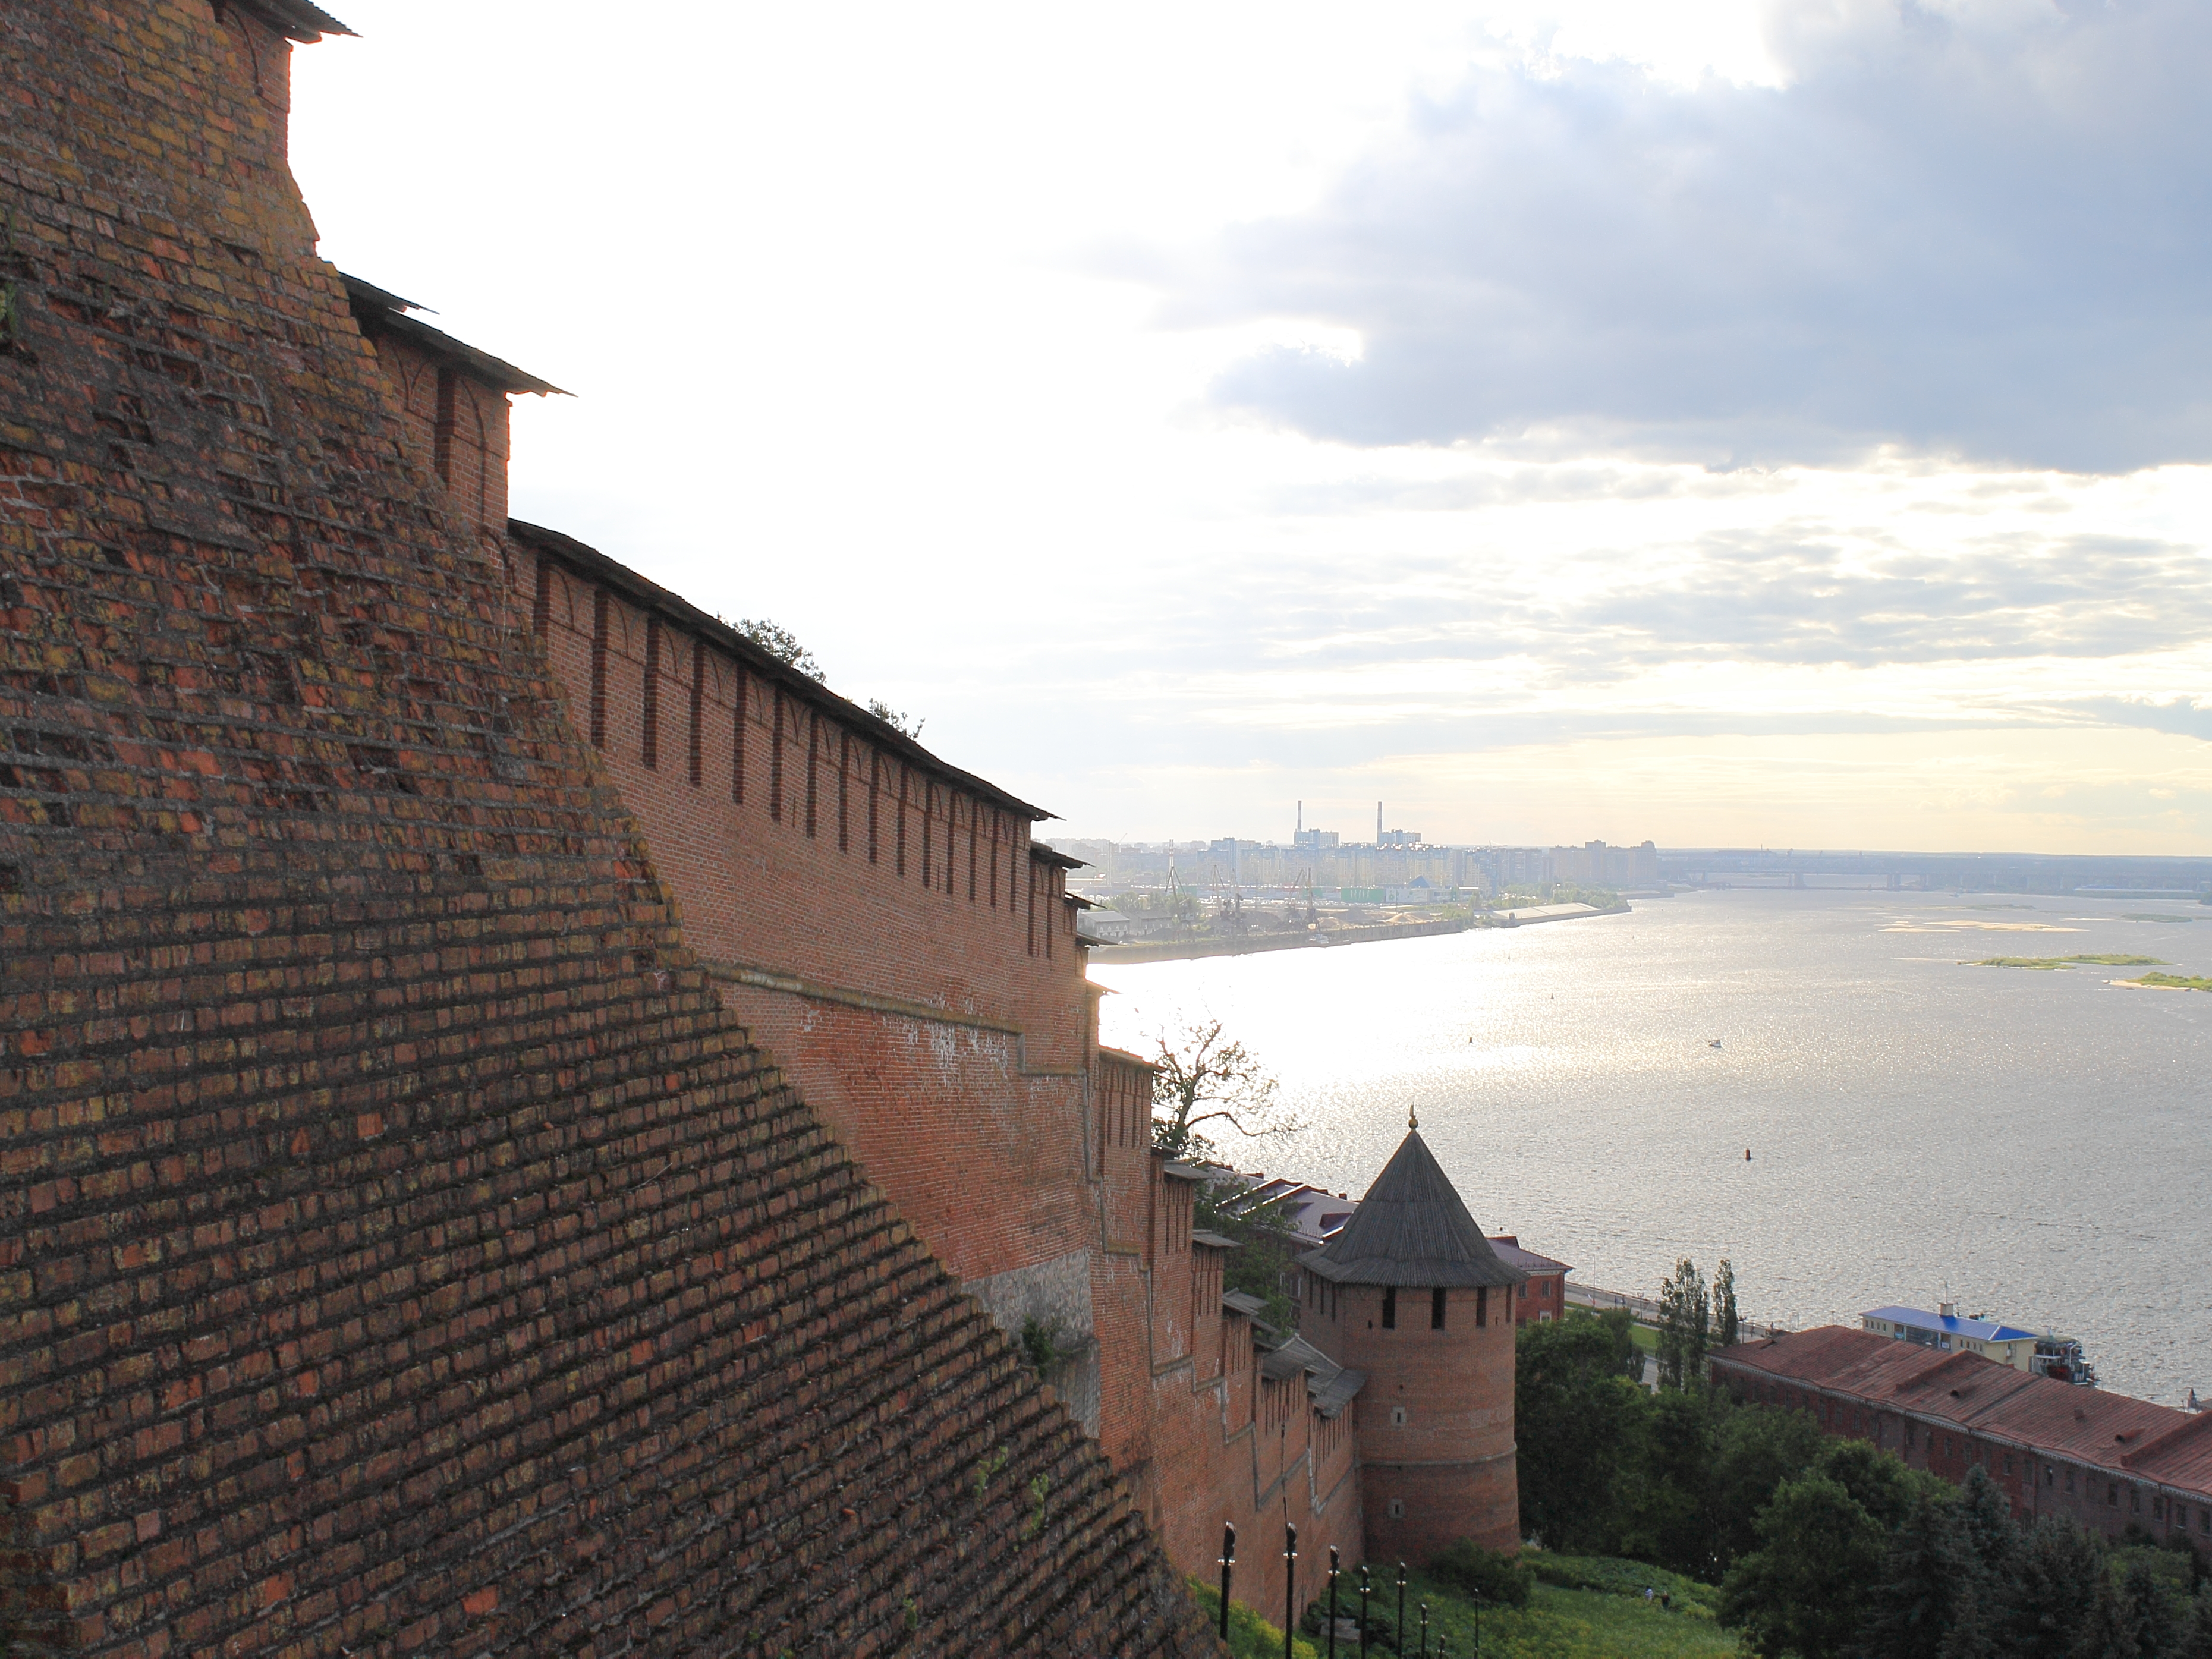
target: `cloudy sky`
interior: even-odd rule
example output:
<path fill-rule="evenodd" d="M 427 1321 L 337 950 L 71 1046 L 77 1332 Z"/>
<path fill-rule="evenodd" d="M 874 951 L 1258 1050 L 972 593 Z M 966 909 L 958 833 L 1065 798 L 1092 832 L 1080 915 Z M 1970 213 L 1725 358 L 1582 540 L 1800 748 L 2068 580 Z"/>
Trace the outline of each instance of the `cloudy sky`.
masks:
<path fill-rule="evenodd" d="M 299 53 L 293 157 L 331 258 L 441 312 L 432 321 L 575 392 L 518 410 L 514 511 L 573 533 L 726 616 L 769 616 L 798 632 L 848 696 L 879 695 L 929 720 L 925 742 L 1059 811 L 1069 834 L 1285 837 L 1299 798 L 1310 823 L 1358 831 L 1376 800 L 1432 839 L 2212 853 L 2212 106 L 2201 91 L 2212 12 L 2176 1 L 1500 5 L 665 6 L 647 15 L 553 0 L 331 0 L 361 35 Z"/>

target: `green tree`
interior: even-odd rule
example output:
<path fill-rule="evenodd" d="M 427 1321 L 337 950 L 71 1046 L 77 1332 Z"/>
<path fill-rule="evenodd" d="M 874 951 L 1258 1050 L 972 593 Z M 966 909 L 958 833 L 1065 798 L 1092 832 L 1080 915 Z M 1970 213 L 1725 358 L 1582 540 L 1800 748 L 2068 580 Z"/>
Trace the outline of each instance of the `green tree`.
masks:
<path fill-rule="evenodd" d="M 2100 1583 L 2089 1618 L 2074 1650 L 2075 1659 L 2165 1659 L 2176 1634 L 2174 1616 L 2166 1592 L 2148 1565 L 2139 1560 L 2131 1562 L 2117 1579 L 2108 1573 Z"/>
<path fill-rule="evenodd" d="M 1947 1659 L 1955 1631 L 1964 1626 L 1973 1643 L 1980 1643 L 1983 1621 L 1978 1605 L 1984 1575 L 1955 1498 L 1949 1495 L 1922 1493 L 1905 1522 L 1890 1536 L 1878 1582 L 1869 1596 L 1862 1638 L 1868 1659 Z"/>
<path fill-rule="evenodd" d="M 1251 1189 L 1232 1177 L 1208 1181 L 1200 1187 L 1194 1207 L 1194 1227 L 1229 1238 L 1235 1245 L 1224 1267 L 1224 1288 L 1257 1296 L 1267 1304 L 1265 1322 L 1285 1333 L 1292 1329 L 1296 1311 L 1287 1288 L 1297 1248 L 1295 1227 L 1279 1200 L 1256 1200 Z"/>
<path fill-rule="evenodd" d="M 1721 1423 L 1735 1407 L 1726 1393 L 1698 1388 L 1663 1389 L 1647 1398 L 1641 1456 L 1632 1471 L 1623 1509 L 1626 1553 L 1691 1577 L 1712 1578 L 1721 1567 L 1711 1524 L 1711 1474 Z"/>
<path fill-rule="evenodd" d="M 2000 1615 L 1988 1612 L 1988 1597 L 1971 1584 L 1962 1593 L 1951 1628 L 1940 1650 L 1939 1659 L 1999 1659 L 2004 1653 L 1999 1632 L 2002 1622 Z"/>
<path fill-rule="evenodd" d="M 866 704 L 866 710 L 873 716 L 890 726 L 908 739 L 918 741 L 926 723 L 926 718 L 911 717 L 879 697 L 870 696 Z"/>
<path fill-rule="evenodd" d="M 1982 1465 L 1972 1466 L 1958 1494 L 1959 1519 L 1982 1577 L 1987 1581 L 1986 1611 L 1994 1616 L 2000 1613 L 2004 1595 L 2019 1577 L 2019 1558 L 2024 1541 L 2021 1528 L 2013 1516 L 2010 1501 Z"/>
<path fill-rule="evenodd" d="M 1749 1403 L 1726 1412 L 1720 1423 L 1710 1476 L 1711 1523 L 1718 1564 L 1724 1568 L 1756 1547 L 1755 1517 L 1784 1480 L 1796 1478 L 1815 1465 L 1828 1443 L 1809 1413 L 1767 1405 Z"/>
<path fill-rule="evenodd" d="M 1704 1279 L 1692 1261 L 1685 1257 L 1678 1261 L 1674 1273 L 1662 1283 L 1658 1343 L 1659 1380 L 1663 1388 L 1683 1389 L 1703 1376 L 1704 1359 L 1710 1342 L 1711 1303 Z"/>
<path fill-rule="evenodd" d="M 790 631 L 768 619 L 744 618 L 738 623 L 736 630 L 771 656 L 819 682 L 826 682 L 826 674 L 817 660 Z"/>
<path fill-rule="evenodd" d="M 1840 1659 L 1854 1644 L 1869 1589 L 1881 1571 L 1886 1531 L 1839 1481 L 1821 1474 L 1809 1474 L 1783 1484 L 1757 1518 L 1759 1548 L 1738 1562 L 1723 1581 L 1720 1620 L 1741 1631 L 1747 1650 L 1765 1659 Z"/>
<path fill-rule="evenodd" d="M 1923 1497 L 1948 1498 L 1954 1489 L 1940 1476 L 1911 1468 L 1894 1455 L 1856 1439 L 1826 1439 L 1817 1467 L 1820 1473 L 1839 1482 L 1851 1496 L 1879 1524 L 1886 1536 L 1905 1524 Z"/>
<path fill-rule="evenodd" d="M 1736 1303 L 1732 1261 L 1724 1256 L 1718 1263 L 1712 1283 L 1712 1300 L 1714 1310 L 1716 1346 L 1723 1348 L 1735 1345 L 1740 1340 L 1740 1322 Z"/>
<path fill-rule="evenodd" d="M 2022 1659 L 2069 1659 L 2080 1639 L 2100 1587 L 2107 1577 L 2103 1546 L 2094 1537 L 2069 1518 L 2045 1516 L 2026 1532 L 2017 1562 L 2006 1625 L 2006 1651 Z"/>
<path fill-rule="evenodd" d="M 1576 1314 L 1562 1321 L 1524 1326 L 1516 1332 L 1516 1432 L 1523 1525 L 1554 1550 L 1609 1554 L 1620 1546 L 1620 1473 L 1639 1462 L 1648 1395 L 1628 1377 L 1632 1364 L 1640 1373 L 1642 1362 L 1626 1310 L 1594 1316 Z"/>
<path fill-rule="evenodd" d="M 2191 1602 L 2182 1622 L 2181 1634 L 2176 1650 L 2177 1659 L 2212 1659 L 2212 1588 L 2199 1591 Z"/>
<path fill-rule="evenodd" d="M 1217 1150 L 1212 1139 L 1199 1132 L 1201 1124 L 1223 1121 L 1248 1138 L 1273 1138 L 1302 1127 L 1279 1106 L 1275 1081 L 1241 1042 L 1226 1039 L 1220 1019 L 1186 1023 L 1172 1035 L 1163 1031 L 1157 1039 L 1154 1119 L 1155 1146 L 1178 1159 L 1204 1159 Z"/>

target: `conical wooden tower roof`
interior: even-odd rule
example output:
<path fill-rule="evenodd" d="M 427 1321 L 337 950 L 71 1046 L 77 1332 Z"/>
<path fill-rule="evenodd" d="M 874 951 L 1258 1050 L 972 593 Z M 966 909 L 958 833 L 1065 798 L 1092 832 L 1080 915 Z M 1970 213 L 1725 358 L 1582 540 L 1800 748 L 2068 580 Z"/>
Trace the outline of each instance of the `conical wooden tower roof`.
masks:
<path fill-rule="evenodd" d="M 1524 1283 L 1527 1275 L 1500 1260 L 1416 1129 L 1411 1130 L 1348 1222 L 1328 1243 L 1301 1258 L 1301 1266 L 1334 1282 L 1389 1286 L 1505 1286 Z"/>

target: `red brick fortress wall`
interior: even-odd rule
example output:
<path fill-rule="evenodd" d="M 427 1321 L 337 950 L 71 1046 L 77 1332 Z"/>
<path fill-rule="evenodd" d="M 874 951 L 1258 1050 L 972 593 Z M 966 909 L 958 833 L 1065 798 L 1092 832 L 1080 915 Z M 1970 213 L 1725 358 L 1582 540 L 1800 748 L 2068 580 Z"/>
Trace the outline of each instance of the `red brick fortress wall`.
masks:
<path fill-rule="evenodd" d="M 1432 1291 L 1398 1289 L 1394 1328 L 1383 1322 L 1383 1291 L 1373 1286 L 1317 1283 L 1305 1319 L 1310 1340 L 1369 1376 L 1358 1402 L 1359 1457 L 1367 1556 L 1375 1561 L 1422 1561 L 1464 1537 L 1492 1550 L 1510 1553 L 1520 1547 L 1514 1413 L 1515 1297 L 1510 1287 L 1454 1288 L 1446 1294 L 1444 1328 L 1432 1328 Z"/>
<path fill-rule="evenodd" d="M 565 537 L 516 526 L 515 599 L 544 642 L 578 720 L 647 836 L 681 906 L 688 936 L 723 995 L 947 1265 L 1012 1333 L 1036 1319 L 1071 1357 L 1059 1378 L 1086 1423 L 1097 1424 L 1099 1390 L 1090 1260 L 1100 1245 L 1099 1186 L 1087 1151 L 1092 1003 L 1064 883 L 1067 861 L 1030 839 L 1034 808 L 957 769 L 643 578 Z"/>
<path fill-rule="evenodd" d="M 507 514 L 510 410 L 506 395 L 410 342 L 372 333 L 369 337 L 402 410 L 409 446 L 437 478 L 449 524 L 489 538 L 495 550 L 505 538 Z"/>
<path fill-rule="evenodd" d="M 663 880 L 489 562 L 409 448 L 403 413 L 326 266 L 283 162 L 283 4 L 26 0 L 0 11 L 0 1645 L 21 1654 L 1202 1652 L 1212 1645 L 1097 1452 L 748 1040 L 688 948 Z"/>
<path fill-rule="evenodd" d="M 1262 1517 L 1301 1516 L 1309 1556 L 1321 1563 L 1331 1541 L 1355 1559 L 1362 1532 L 1351 1411 L 1317 1414 L 1304 1376 L 1261 1376 L 1248 1318 L 1223 1314 L 1220 1252 L 1193 1243 L 1190 1183 L 1163 1177 L 1151 1147 L 1150 1070 L 1133 1057 L 1100 1054 L 1062 859 L 1030 837 L 1038 810 L 956 769 L 634 571 L 555 532 L 516 523 L 503 554 L 511 607 L 544 645 L 579 727 L 647 837 L 717 991 L 1004 1332 L 1041 1325 L 1060 1352 L 1048 1374 L 1063 1401 L 1099 1440 L 1181 1566 L 1206 1571 L 1226 1521 L 1265 1531 Z M 466 517 L 469 491 L 453 489 L 450 439 L 441 461 L 428 393 L 438 359 L 379 335 L 376 313 L 365 321 L 408 416 L 402 428 L 421 468 L 436 472 Z M 1266 1550 L 1252 1557 L 1240 1595 L 1280 1597 L 1280 1557 Z"/>
<path fill-rule="evenodd" d="M 1309 1544 L 1356 1559 L 1362 1534 L 1350 1417 L 1316 1417 L 1302 1376 L 1273 1383 L 1258 1377 L 1249 1320 L 1222 1317 L 1218 1253 L 1193 1245 L 1191 1184 L 1164 1177 L 1151 1146 L 1151 1073 L 1139 1060 L 1100 1053 L 1060 858 L 1029 839 L 1033 808 L 951 768 L 604 555 L 533 526 L 516 526 L 516 581 L 579 717 L 647 833 L 722 994 L 1006 1331 L 1038 1319 L 1067 1353 L 1053 1381 L 1100 1442 L 1179 1567 L 1203 1573 L 1227 1521 L 1266 1531 L 1263 1516 L 1303 1516 Z M 1280 1596 L 1282 1562 L 1255 1558 L 1245 1591 Z"/>

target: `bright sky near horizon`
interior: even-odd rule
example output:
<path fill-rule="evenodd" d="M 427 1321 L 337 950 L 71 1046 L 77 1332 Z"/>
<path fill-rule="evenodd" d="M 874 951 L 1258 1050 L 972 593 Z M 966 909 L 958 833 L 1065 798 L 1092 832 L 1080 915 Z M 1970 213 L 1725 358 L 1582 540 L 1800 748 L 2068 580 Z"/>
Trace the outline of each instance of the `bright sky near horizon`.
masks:
<path fill-rule="evenodd" d="M 1053 834 L 1285 838 L 1299 798 L 1310 825 L 1368 834 L 1375 800 L 1432 839 L 2212 854 L 2212 102 L 2201 95 L 2212 12 L 2179 1 L 1375 5 L 666 6 L 646 16 L 560 0 L 330 0 L 361 35 L 297 52 L 292 155 L 330 258 L 441 313 L 428 319 L 579 394 L 518 401 L 513 509 L 586 540 L 714 611 L 780 621 L 817 652 L 836 689 L 927 715 L 928 745 L 1061 814 Z"/>

